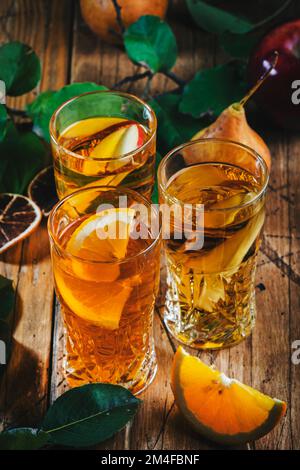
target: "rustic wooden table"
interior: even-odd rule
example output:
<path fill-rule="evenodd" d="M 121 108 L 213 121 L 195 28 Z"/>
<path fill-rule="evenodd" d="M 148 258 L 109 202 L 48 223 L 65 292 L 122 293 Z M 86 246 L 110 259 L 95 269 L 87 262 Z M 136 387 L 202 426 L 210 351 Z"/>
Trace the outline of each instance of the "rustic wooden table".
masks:
<path fill-rule="evenodd" d="M 225 372 L 267 393 L 288 401 L 287 416 L 271 434 L 249 446 L 258 449 L 283 449 L 300 448 L 300 365 L 292 365 L 292 342 L 300 338 L 300 303 L 299 296 L 300 274 L 299 260 L 300 248 L 300 163 L 300 139 L 294 134 L 262 128 L 273 155 L 273 163 L 269 194 L 268 212 L 257 274 L 257 323 L 252 336 L 239 346 L 220 352 L 201 354 L 201 358 L 215 364 Z M 12 356 L 4 374 L 0 391 L 0 409 L 2 426 L 35 425 L 40 421 L 48 405 L 67 388 L 61 372 L 63 341 L 59 310 L 54 296 L 46 224 L 44 223 L 31 237 L 7 252 L 1 259 L 1 273 L 14 281 L 18 296 L 15 307 Z M 136 70 L 122 50 L 105 44 L 89 31 L 81 19 L 77 3 L 70 0 L 37 1 L 31 0 L 2 0 L 0 7 L 0 41 L 19 40 L 33 46 L 42 61 L 43 73 L 40 90 L 56 89 L 72 81 L 94 81 L 108 86 Z M 158 306 L 155 317 L 155 336 L 159 367 L 156 379 L 143 396 L 143 403 L 133 423 L 102 447 L 109 449 L 206 449 L 212 447 L 192 432 L 177 413 L 169 383 L 171 361 L 176 346 L 166 332 L 161 319 L 162 306 Z M 212 65 L 224 59 L 211 36 L 195 28 L 188 17 L 180 11 L 183 2 L 176 0 L 168 19 L 175 31 L 179 47 L 179 58 L 176 65 L 177 74 L 188 80 L 201 67 Z M 164 91 L 174 86 L 167 79 L 160 77 L 154 80 L 153 91 Z M 14 106 L 21 108 L 24 104 L 24 98 L 14 100 Z M 139 94 L 140 84 L 128 87 L 130 91 Z M 25 98 L 30 102 L 33 93 Z"/>

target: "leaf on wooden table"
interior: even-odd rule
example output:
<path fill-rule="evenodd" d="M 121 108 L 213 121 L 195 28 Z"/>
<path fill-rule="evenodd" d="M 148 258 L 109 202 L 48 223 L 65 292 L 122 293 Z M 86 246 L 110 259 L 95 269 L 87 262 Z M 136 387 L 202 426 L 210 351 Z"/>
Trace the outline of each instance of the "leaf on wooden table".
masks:
<path fill-rule="evenodd" d="M 179 105 L 179 110 L 183 113 L 185 113 L 197 118 L 209 113 L 217 116 L 227 107 L 231 104 L 240 100 L 245 95 L 247 88 L 245 77 L 245 64 L 241 61 L 233 61 L 226 64 L 203 70 L 197 72 L 195 76 L 184 88 L 182 99 Z"/>
<path fill-rule="evenodd" d="M 172 93 L 167 93 L 153 100 L 149 103 L 153 108 L 156 114 L 158 121 L 157 138 L 158 136 L 158 150 L 163 155 L 173 148 L 189 140 L 200 130 L 208 124 L 204 119 L 196 119 L 190 116 L 184 114 L 179 111 L 179 104 L 181 100 L 181 95 Z"/>
<path fill-rule="evenodd" d="M 5 106 L 2 104 L 0 104 L 0 142 L 3 140 L 6 134 L 7 129 L 7 125 L 8 115 Z"/>
<path fill-rule="evenodd" d="M 295 0 L 287 0 L 283 3 L 282 0 L 278 0 L 275 2 L 270 3 L 270 13 L 259 21 L 256 21 L 251 29 L 246 33 L 235 31 L 224 31 L 220 38 L 220 42 L 224 50 L 234 57 L 241 58 L 247 58 L 255 46 L 272 27 L 276 25 L 279 19 L 282 22 L 287 21 L 292 13 L 292 9 L 295 5 Z M 298 5 L 299 12 L 300 14 L 300 9 Z"/>
<path fill-rule="evenodd" d="M 85 385 L 71 389 L 58 398 L 49 409 L 43 421 L 41 429 L 49 434 L 51 442 L 57 444 L 75 447 L 81 447 L 92 446 L 109 438 L 124 427 L 127 423 L 136 413 L 140 400 L 135 397 L 126 389 L 117 385 L 96 383 Z"/>
<path fill-rule="evenodd" d="M 159 164 L 162 159 L 161 153 L 157 152 L 156 151 L 155 169 L 155 181 L 152 195 L 151 199 L 153 204 L 158 204 L 159 200 L 158 183 L 157 176 L 157 172 Z"/>
<path fill-rule="evenodd" d="M 27 428 L 16 428 L 5 431 L 0 434 L 0 450 L 34 450 L 39 449 L 45 445 L 49 439 L 48 434 L 38 430 L 39 429 Z"/>
<path fill-rule="evenodd" d="M 171 69 L 175 63 L 177 56 L 177 46 L 176 39 L 169 25 L 156 16 L 150 15 L 146 15 L 141 17 L 127 29 L 124 35 L 124 43 L 126 51 L 129 57 L 134 63 L 145 66 L 155 73 L 161 71 L 167 71 Z"/>
<path fill-rule="evenodd" d="M 0 192 L 8 192 L 20 194 L 25 192 L 29 183 L 37 172 L 43 167 L 45 159 L 46 149 L 40 139 L 32 131 L 23 132 L 19 132 L 15 127 L 11 121 L 7 128 L 7 132 L 5 138 L 0 144 L 0 152 L 1 156 L 0 163 Z"/>
<path fill-rule="evenodd" d="M 28 92 L 35 88 L 41 77 L 41 69 L 40 60 L 31 47 L 25 44 L 18 42 L 10 42 L 1 46 L 0 47 L 0 79 L 4 81 L 6 85 L 6 91 L 8 95 L 14 96 L 18 96 Z"/>
<path fill-rule="evenodd" d="M 46 141 L 50 142 L 49 123 L 52 115 L 57 108 L 66 101 L 80 94 L 100 90 L 106 90 L 107 88 L 92 82 L 78 82 L 67 85 L 57 91 L 47 91 L 42 93 L 32 102 L 26 107 L 27 114 L 32 118 L 34 125 L 33 129 L 39 136 L 43 137 Z"/>
<path fill-rule="evenodd" d="M 198 0 L 186 0 L 187 6 L 192 17 L 198 26 L 209 32 L 220 34 L 226 31 L 230 31 L 236 33 L 245 33 L 252 29 L 253 26 L 251 22 L 235 14 L 229 12 L 210 4 L 206 1 Z"/>

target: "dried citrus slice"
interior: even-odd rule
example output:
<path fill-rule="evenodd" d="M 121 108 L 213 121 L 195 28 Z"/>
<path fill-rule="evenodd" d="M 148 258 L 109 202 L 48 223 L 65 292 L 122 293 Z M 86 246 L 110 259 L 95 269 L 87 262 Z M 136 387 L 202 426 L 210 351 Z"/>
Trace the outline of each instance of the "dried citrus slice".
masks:
<path fill-rule="evenodd" d="M 38 206 L 27 197 L 19 195 L 7 193 L 0 194 L 0 253 L 2 253 L 12 246 L 30 235 L 38 226 L 41 220 L 42 214 Z"/>
<path fill-rule="evenodd" d="M 286 403 L 280 400 L 272 398 L 238 381 L 227 376 L 203 363 L 200 359 L 185 352 L 183 348 L 179 347 L 174 357 L 172 369 L 172 389 L 178 406 L 183 414 L 196 430 L 206 438 L 221 443 L 231 445 L 243 443 L 258 439 L 272 430 L 286 411 Z"/>
<path fill-rule="evenodd" d="M 58 200 L 58 197 L 56 191 L 53 166 L 49 166 L 40 171 L 34 178 L 29 185 L 28 190 L 28 194 L 29 198 L 37 204 L 41 210 L 44 216 L 47 217 L 51 210 Z"/>

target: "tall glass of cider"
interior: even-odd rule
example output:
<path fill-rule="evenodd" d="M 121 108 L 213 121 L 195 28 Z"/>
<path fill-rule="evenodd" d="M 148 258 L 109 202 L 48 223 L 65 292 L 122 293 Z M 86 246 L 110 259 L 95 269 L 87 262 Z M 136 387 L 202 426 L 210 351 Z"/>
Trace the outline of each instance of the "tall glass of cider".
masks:
<path fill-rule="evenodd" d="M 150 199 L 154 183 L 156 143 L 156 118 L 152 108 L 135 96 L 115 91 L 96 91 L 77 96 L 64 103 L 54 113 L 50 122 L 50 135 L 57 192 L 60 199 L 76 190 L 86 186 L 117 186 L 121 185 L 137 191 Z"/>
<path fill-rule="evenodd" d="M 156 370 L 156 361 L 152 330 L 154 305 L 159 283 L 160 243 L 160 229 L 158 212 L 145 197 L 129 189 L 105 187 L 92 187 L 79 190 L 62 199 L 52 210 L 48 223 L 55 288 L 62 310 L 67 338 L 65 371 L 70 387 L 93 382 L 104 382 L 123 385 L 136 393 L 141 392 L 154 378 Z M 153 218 L 157 222 L 153 226 Z"/>
<path fill-rule="evenodd" d="M 165 236 L 165 223 L 163 219 L 163 235 L 167 267 L 167 284 L 165 322 L 172 335 L 180 342 L 199 349 L 218 349 L 238 343 L 249 335 L 255 320 L 255 291 L 254 286 L 256 262 L 265 215 L 265 196 L 268 179 L 268 169 L 263 159 L 251 149 L 238 143 L 215 139 L 203 139 L 184 144 L 169 153 L 160 164 L 158 172 L 160 199 L 161 204 L 169 209 L 170 219 L 169 228 L 170 236 Z M 184 218 L 179 216 L 184 210 Z M 183 230 L 183 219 L 186 225 Z"/>

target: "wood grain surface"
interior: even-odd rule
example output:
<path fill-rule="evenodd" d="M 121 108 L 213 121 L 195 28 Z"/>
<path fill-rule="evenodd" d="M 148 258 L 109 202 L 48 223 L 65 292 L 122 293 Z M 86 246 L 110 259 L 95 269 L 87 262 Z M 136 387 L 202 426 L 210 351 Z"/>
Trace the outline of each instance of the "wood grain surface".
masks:
<path fill-rule="evenodd" d="M 300 139 L 295 134 L 267 128 L 264 122 L 258 122 L 257 129 L 266 139 L 272 151 L 272 170 L 268 198 L 267 218 L 256 278 L 257 322 L 252 336 L 236 347 L 219 352 L 200 353 L 201 358 L 240 380 L 265 392 L 288 402 L 287 415 L 273 432 L 249 446 L 258 449 L 300 449 L 300 365 L 292 365 L 293 342 L 300 339 L 300 305 L 299 296 L 300 274 L 299 262 L 300 252 Z M 17 292 L 12 335 L 13 346 L 11 359 L 2 378 L 0 389 L 0 427 L 38 424 L 49 404 L 66 389 L 62 368 L 64 349 L 64 338 L 59 309 L 53 291 L 47 232 L 44 224 L 28 239 L 9 250 L 0 258 L 0 272 L 13 280 Z M 38 1 L 32 0 L 2 0 L 0 4 L 0 41 L 19 40 L 32 46 L 41 58 L 43 71 L 40 90 L 55 89 L 74 81 L 93 81 L 109 86 L 138 70 L 121 49 L 105 44 L 93 34 L 83 22 L 77 2 L 69 0 Z M 162 320 L 164 301 L 160 295 L 155 314 L 155 337 L 159 368 L 155 381 L 142 396 L 143 403 L 133 422 L 123 431 L 99 448 L 112 449 L 205 449 L 214 448 L 212 444 L 204 442 L 186 424 L 177 412 L 169 383 L 171 361 L 176 345 L 166 332 Z M 199 68 L 219 63 L 223 58 L 212 37 L 194 27 L 183 7 L 183 1 L 176 0 L 168 16 L 178 41 L 179 55 L 175 70 L 183 79 L 190 79 Z M 166 77 L 156 77 L 153 82 L 153 92 L 162 92 L 175 86 Z M 34 92 L 25 97 L 10 100 L 9 104 L 17 108 L 32 100 Z M 138 95 L 143 87 L 143 83 L 122 87 Z"/>

